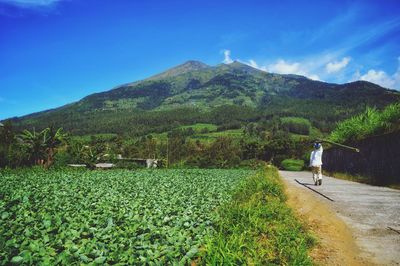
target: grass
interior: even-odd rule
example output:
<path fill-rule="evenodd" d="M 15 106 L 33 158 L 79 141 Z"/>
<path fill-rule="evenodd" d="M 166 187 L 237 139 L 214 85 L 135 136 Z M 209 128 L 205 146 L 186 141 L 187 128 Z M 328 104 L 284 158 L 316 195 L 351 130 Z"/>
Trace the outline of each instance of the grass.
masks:
<path fill-rule="evenodd" d="M 179 127 L 180 129 L 184 129 L 191 128 L 197 133 L 199 133 L 203 130 L 206 129 L 210 131 L 210 132 L 218 130 L 217 129 L 217 125 L 213 124 L 201 123 L 197 123 L 195 124 L 184 126 Z"/>
<path fill-rule="evenodd" d="M 195 135 L 191 138 L 194 139 L 207 140 L 211 141 L 215 140 L 220 137 L 225 137 L 240 138 L 242 135 L 243 134 L 243 130 L 241 129 L 231 129 L 229 130 L 214 132 L 207 133 Z"/>
<path fill-rule="evenodd" d="M 315 127 L 311 127 L 310 129 L 310 133 L 308 135 L 292 133 L 289 132 L 290 137 L 295 141 L 306 141 L 312 139 L 319 139 L 324 137 L 324 135 L 319 129 Z"/>
<path fill-rule="evenodd" d="M 220 137 L 228 137 L 239 138 L 242 136 L 243 130 L 241 129 L 233 129 L 222 131 L 217 131 L 217 126 L 213 124 L 199 123 L 191 125 L 178 127 L 178 129 L 184 129 L 191 128 L 194 130 L 195 134 L 189 137 L 190 140 L 198 140 L 204 143 L 208 143 L 214 141 Z M 156 139 L 164 141 L 168 139 L 168 132 L 164 132 L 162 133 L 158 133 L 150 134 Z M 209 132 L 205 133 L 201 132 L 206 128 Z"/>
<path fill-rule="evenodd" d="M 281 166 L 284 170 L 293 171 L 300 171 L 302 170 L 304 166 L 304 161 L 302 160 L 290 159 L 286 159 L 281 162 Z"/>
<path fill-rule="evenodd" d="M 286 199 L 277 169 L 272 167 L 268 167 L 245 180 L 234 194 L 231 201 L 217 210 L 219 218 L 215 225 L 215 233 L 207 239 L 199 264 L 208 265 L 313 265 L 312 261 L 308 255 L 308 251 L 315 243 L 315 239 L 305 231 L 304 227 L 296 218 L 293 212 L 285 203 Z"/>
<path fill-rule="evenodd" d="M 361 183 L 368 184 L 376 186 L 377 185 L 376 182 L 374 182 L 373 178 L 365 176 L 357 175 L 353 175 L 348 173 L 334 172 L 330 172 L 324 171 L 324 175 L 331 176 L 335 178 L 345 180 Z M 385 186 L 395 189 L 400 189 L 400 184 L 390 184 Z"/>
<path fill-rule="evenodd" d="M 334 172 L 328 172 L 324 171 L 324 175 L 331 176 L 338 179 L 351 181 L 368 184 L 372 182 L 371 181 L 370 178 L 364 176 L 358 175 L 352 175 L 348 173 Z"/>
<path fill-rule="evenodd" d="M 90 142 L 91 140 L 95 139 L 98 141 L 110 141 L 117 137 L 118 136 L 117 134 L 107 133 L 103 133 L 101 134 L 97 134 L 78 136 L 71 136 L 71 139 L 74 141 Z"/>
<path fill-rule="evenodd" d="M 309 120 L 301 117 L 283 117 L 282 119 L 281 117 L 282 127 L 293 133 L 305 135 L 309 135 L 310 133 L 311 128 L 311 124 Z"/>
<path fill-rule="evenodd" d="M 335 130 L 331 133 L 330 138 L 333 141 L 341 143 L 360 140 L 370 136 L 392 132 L 400 129 L 400 103 L 396 103 L 386 107 L 383 111 L 380 111 L 375 108 L 367 108 L 366 111 L 358 115 L 343 121 L 338 124 Z"/>

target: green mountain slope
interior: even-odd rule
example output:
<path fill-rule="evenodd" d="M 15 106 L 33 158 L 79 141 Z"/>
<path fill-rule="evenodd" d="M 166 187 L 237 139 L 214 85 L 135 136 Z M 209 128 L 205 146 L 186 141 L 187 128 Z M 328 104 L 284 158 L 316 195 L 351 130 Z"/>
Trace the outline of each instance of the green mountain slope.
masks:
<path fill-rule="evenodd" d="M 13 119 L 18 128 L 39 128 L 54 124 L 77 134 L 98 133 L 125 133 L 137 135 L 155 131 L 160 132 L 178 124 L 182 125 L 200 122 L 217 124 L 217 125 L 235 122 L 257 121 L 261 119 L 268 119 L 275 115 L 284 116 L 301 116 L 309 119 L 320 128 L 326 124 L 330 124 L 362 111 L 367 105 L 381 108 L 389 104 L 400 100 L 400 93 L 388 90 L 369 82 L 359 81 L 340 85 L 311 80 L 305 77 L 294 75 L 283 75 L 264 72 L 239 62 L 210 66 L 197 61 L 189 61 L 183 64 L 147 79 L 123 85 L 109 91 L 92 94 L 75 103 L 51 110 Z"/>

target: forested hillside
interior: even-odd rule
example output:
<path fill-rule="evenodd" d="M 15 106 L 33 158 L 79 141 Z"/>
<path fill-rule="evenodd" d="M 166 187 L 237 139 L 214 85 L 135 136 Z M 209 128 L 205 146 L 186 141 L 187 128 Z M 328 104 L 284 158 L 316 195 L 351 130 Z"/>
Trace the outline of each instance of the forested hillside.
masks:
<path fill-rule="evenodd" d="M 238 62 L 223 64 L 212 67 L 197 61 L 188 62 L 145 80 L 123 85 L 109 91 L 90 95 L 77 102 L 55 109 L 13 119 L 14 126 L 18 129 L 31 128 L 41 129 L 51 125 L 61 127 L 74 134 L 116 133 L 137 136 L 153 132 L 169 131 L 178 125 L 187 125 L 200 122 L 226 125 L 267 120 L 274 116 L 290 116 L 305 117 L 321 130 L 327 132 L 333 128 L 335 122 L 351 116 L 364 110 L 367 105 L 381 108 L 400 99 L 400 94 L 368 82 L 361 81 L 340 85 L 311 80 L 302 76 L 267 73 Z"/>

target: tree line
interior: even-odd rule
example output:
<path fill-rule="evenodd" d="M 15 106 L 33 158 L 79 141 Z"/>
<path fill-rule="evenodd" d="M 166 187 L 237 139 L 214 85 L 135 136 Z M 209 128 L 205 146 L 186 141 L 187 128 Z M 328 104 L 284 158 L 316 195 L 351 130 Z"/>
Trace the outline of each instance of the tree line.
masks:
<path fill-rule="evenodd" d="M 0 167 L 14 167 L 40 165 L 47 169 L 55 164 L 60 166 L 72 163 L 83 163 L 92 169 L 97 162 L 112 162 L 121 167 L 134 168 L 138 166 L 131 163 L 127 163 L 117 159 L 120 155 L 126 158 L 152 158 L 161 159 L 163 167 L 173 167 L 226 168 L 248 166 L 253 164 L 260 160 L 269 161 L 277 165 L 283 160 L 289 158 L 303 158 L 307 148 L 308 138 L 298 139 L 291 138 L 289 131 L 285 131 L 280 119 L 275 117 L 262 123 L 249 123 L 241 128 L 242 133 L 239 137 L 221 136 L 210 142 L 206 142 L 192 138 L 195 131 L 191 128 L 176 128 L 168 132 L 166 138 L 157 138 L 150 134 L 139 137 L 129 137 L 121 135 L 111 135 L 104 138 L 93 136 L 88 139 L 71 136 L 65 133 L 62 128 L 49 127 L 40 131 L 32 130 L 24 130 L 18 133 L 13 127 L 11 121 L 6 121 L 0 129 Z M 217 131 L 226 129 L 218 127 Z"/>
<path fill-rule="evenodd" d="M 42 165 L 43 167 L 48 168 L 54 163 L 54 160 L 58 147 L 67 141 L 67 136 L 61 128 L 57 129 L 51 126 L 40 131 L 32 130 L 33 131 L 25 130 L 18 134 L 14 131 L 11 120 L 8 120 L 0 126 L 0 167 L 8 166 L 15 167 L 21 166 Z"/>

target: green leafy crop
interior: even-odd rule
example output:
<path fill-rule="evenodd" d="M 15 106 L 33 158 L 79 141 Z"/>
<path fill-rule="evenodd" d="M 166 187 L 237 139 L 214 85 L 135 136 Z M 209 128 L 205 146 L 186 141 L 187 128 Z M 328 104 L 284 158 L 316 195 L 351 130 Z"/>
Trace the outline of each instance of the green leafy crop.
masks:
<path fill-rule="evenodd" d="M 119 170 L 112 171 L 60 170 L 44 171 L 39 168 L 18 170 L 0 170 L 0 265 L 16 264 L 53 265 L 117 264 L 121 265 L 144 264 L 160 265 L 177 263 L 187 264 L 198 255 L 198 248 L 204 244 L 204 237 L 209 233 L 217 219 L 215 209 L 229 200 L 234 189 L 241 180 L 253 172 L 242 170 L 187 170 L 133 171 Z"/>

